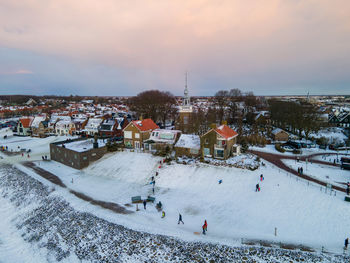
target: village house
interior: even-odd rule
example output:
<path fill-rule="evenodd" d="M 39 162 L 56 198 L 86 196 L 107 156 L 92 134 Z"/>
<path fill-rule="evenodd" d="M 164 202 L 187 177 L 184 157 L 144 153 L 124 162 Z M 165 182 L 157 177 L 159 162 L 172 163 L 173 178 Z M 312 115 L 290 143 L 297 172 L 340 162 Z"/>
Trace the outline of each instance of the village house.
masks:
<path fill-rule="evenodd" d="M 34 118 L 32 117 L 24 117 L 19 120 L 17 128 L 17 135 L 22 136 L 30 136 L 31 134 L 31 124 Z"/>
<path fill-rule="evenodd" d="M 38 137 L 42 138 L 46 137 L 50 135 L 50 131 L 48 125 L 49 124 L 48 120 L 43 120 L 45 121 L 41 121 L 39 124 L 37 132 Z"/>
<path fill-rule="evenodd" d="M 238 134 L 232 129 L 225 124 L 218 127 L 214 127 L 206 133 L 200 137 L 201 151 L 203 157 L 210 157 L 218 159 L 228 159 L 230 156 L 240 154 L 240 148 L 237 144 L 237 138 Z"/>
<path fill-rule="evenodd" d="M 34 118 L 31 124 L 31 126 L 32 134 L 30 134 L 34 137 L 39 137 L 39 126 L 42 121 L 46 120 L 46 116 L 38 116 L 34 117 Z"/>
<path fill-rule="evenodd" d="M 85 127 L 88 121 L 88 119 L 87 118 L 83 119 L 81 118 L 77 118 L 79 119 L 73 119 L 73 120 L 70 125 L 70 129 L 69 131 L 70 135 L 77 135 L 81 133 L 81 132 Z"/>
<path fill-rule="evenodd" d="M 289 134 L 285 131 L 279 128 L 274 128 L 276 129 L 272 130 L 271 135 L 272 135 L 272 139 L 275 141 L 288 141 L 289 137 Z"/>
<path fill-rule="evenodd" d="M 181 131 L 177 130 L 158 129 L 154 129 L 156 130 L 153 130 L 149 139 L 145 140 L 143 144 L 145 150 L 154 151 L 166 151 L 167 148 L 169 152 L 172 151 L 174 145 L 179 138 L 181 134 Z"/>
<path fill-rule="evenodd" d="M 132 148 L 139 149 L 143 147 L 143 142 L 148 139 L 151 135 L 151 132 L 156 129 L 159 129 L 159 126 L 155 124 L 153 120 L 151 119 L 146 119 L 142 120 L 132 121 L 124 128 L 123 132 L 124 134 L 124 145 L 128 148 Z"/>
<path fill-rule="evenodd" d="M 113 137 L 122 138 L 123 134 L 123 130 L 128 124 L 129 123 L 125 116 L 124 118 L 115 118 L 117 119 L 111 118 L 103 120 L 99 128 L 99 135 L 102 137 Z"/>
<path fill-rule="evenodd" d="M 338 113 L 334 113 L 329 116 L 329 120 L 328 121 L 329 123 L 335 125 L 333 126 L 348 128 L 350 127 L 350 113 L 343 111 L 345 112 Z"/>
<path fill-rule="evenodd" d="M 71 121 L 71 117 L 69 116 L 60 115 L 52 114 L 48 124 L 49 133 L 52 134 L 56 134 L 56 125 L 58 121 L 62 120 L 67 121 Z"/>
<path fill-rule="evenodd" d="M 175 155 L 176 157 L 180 157 L 184 156 L 192 158 L 192 157 L 196 157 L 200 156 L 200 138 L 198 135 L 186 134 L 181 134 L 181 135 L 179 139 L 176 143 L 174 147 L 175 151 Z"/>
<path fill-rule="evenodd" d="M 71 135 L 70 134 L 69 132 L 70 128 L 71 120 L 60 120 L 56 123 L 55 127 L 55 131 L 56 135 L 63 136 Z"/>
<path fill-rule="evenodd" d="M 89 118 L 89 119 L 83 131 L 89 136 L 95 136 L 93 135 L 98 134 L 100 125 L 101 124 L 103 120 L 102 118 L 97 118 L 97 117 L 95 118 Z"/>

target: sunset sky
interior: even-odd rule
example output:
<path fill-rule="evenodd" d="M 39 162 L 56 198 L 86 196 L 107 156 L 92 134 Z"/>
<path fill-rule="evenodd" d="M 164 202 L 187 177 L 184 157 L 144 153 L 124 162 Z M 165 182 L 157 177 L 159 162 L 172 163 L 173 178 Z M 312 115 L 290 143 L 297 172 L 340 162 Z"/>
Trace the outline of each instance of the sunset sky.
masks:
<path fill-rule="evenodd" d="M 183 93 L 185 71 L 189 73 L 189 87 L 191 95 L 214 95 L 217 90 L 236 88 L 246 91 L 252 91 L 258 95 L 307 94 L 350 94 L 350 0 L 214 0 L 125 0 L 0 0 L 0 94 L 113 95 L 134 95 L 147 89 L 157 89 L 172 92 L 175 96 Z"/>

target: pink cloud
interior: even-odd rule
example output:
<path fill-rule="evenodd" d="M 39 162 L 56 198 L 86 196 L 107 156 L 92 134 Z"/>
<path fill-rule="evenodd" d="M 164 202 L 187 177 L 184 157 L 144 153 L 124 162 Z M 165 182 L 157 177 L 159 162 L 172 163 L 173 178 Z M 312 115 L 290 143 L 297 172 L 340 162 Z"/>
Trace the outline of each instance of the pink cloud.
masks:
<path fill-rule="evenodd" d="M 30 70 L 24 69 L 17 69 L 19 70 L 9 71 L 0 71 L 0 75 L 20 75 L 25 74 L 23 75 L 28 74 L 33 74 L 35 73 Z"/>

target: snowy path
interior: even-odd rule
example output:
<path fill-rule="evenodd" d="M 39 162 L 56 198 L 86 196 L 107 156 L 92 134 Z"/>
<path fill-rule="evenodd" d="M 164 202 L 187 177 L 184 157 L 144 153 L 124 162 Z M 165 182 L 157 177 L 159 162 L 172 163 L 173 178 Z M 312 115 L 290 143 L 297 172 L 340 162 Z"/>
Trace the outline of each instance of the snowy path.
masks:
<path fill-rule="evenodd" d="M 327 186 L 327 182 L 320 180 L 317 178 L 309 176 L 305 173 L 304 174 L 300 174 L 294 169 L 286 165 L 283 161 L 284 159 L 295 160 L 295 157 L 292 157 L 276 154 L 265 152 L 261 152 L 253 150 L 248 151 L 271 163 L 283 170 L 294 175 L 309 181 L 320 185 L 324 187 L 325 187 Z M 344 193 L 346 192 L 346 189 L 337 185 L 333 185 L 333 189 Z M 320 155 L 324 154 L 322 153 L 319 154 L 316 154 L 308 156 L 302 156 L 300 159 L 304 162 L 307 158 L 311 158 Z M 313 162 L 317 163 L 334 166 L 338 166 L 336 165 L 330 164 L 326 162 L 316 160 Z M 296 168 L 299 165 L 295 165 Z"/>

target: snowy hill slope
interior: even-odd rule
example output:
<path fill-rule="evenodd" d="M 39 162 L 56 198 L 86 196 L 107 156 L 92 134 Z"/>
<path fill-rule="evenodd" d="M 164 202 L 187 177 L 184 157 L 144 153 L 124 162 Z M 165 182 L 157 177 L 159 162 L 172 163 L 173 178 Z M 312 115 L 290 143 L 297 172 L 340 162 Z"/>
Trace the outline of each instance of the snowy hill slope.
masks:
<path fill-rule="evenodd" d="M 236 243 L 240 238 L 255 239 L 263 239 L 273 241 L 309 245 L 316 249 L 323 247 L 337 252 L 341 251 L 343 241 L 350 230 L 350 223 L 348 219 L 350 204 L 343 201 L 344 196 L 340 193 L 335 197 L 320 191 L 320 188 L 288 176 L 269 164 L 255 171 L 251 171 L 234 168 L 226 168 L 204 165 L 187 165 L 173 164 L 163 166 L 159 171 L 159 175 L 156 179 L 155 192 L 156 201 L 160 200 L 163 204 L 166 216 L 163 220 L 154 207 L 149 204 L 147 208 L 131 215 L 121 215 L 112 218 L 99 210 L 99 215 L 132 228 L 149 232 L 166 234 L 192 240 L 203 240 L 226 243 Z M 57 175 L 71 188 L 85 193 L 100 200 L 111 201 L 121 204 L 130 203 L 131 196 L 140 195 L 145 198 L 152 193 L 152 187 L 149 183 L 150 177 L 154 175 L 160 159 L 149 154 L 128 152 L 120 152 L 113 154 L 109 154 L 81 172 L 54 162 L 40 164 L 42 168 L 49 170 Z M 194 236 L 193 232 L 201 232 L 201 227 L 205 219 L 208 221 L 208 235 L 204 237 L 200 236 Z M 185 225 L 177 225 L 177 219 L 179 211 L 183 216 Z M 255 192 L 255 186 L 258 182 L 261 187 L 261 192 Z M 259 182 L 259 175 L 264 173 L 265 181 Z M 277 227 L 277 237 L 273 236 L 275 227 Z M 218 184 L 219 179 L 223 180 L 223 184 Z M 75 183 L 69 183 L 73 177 Z"/>

